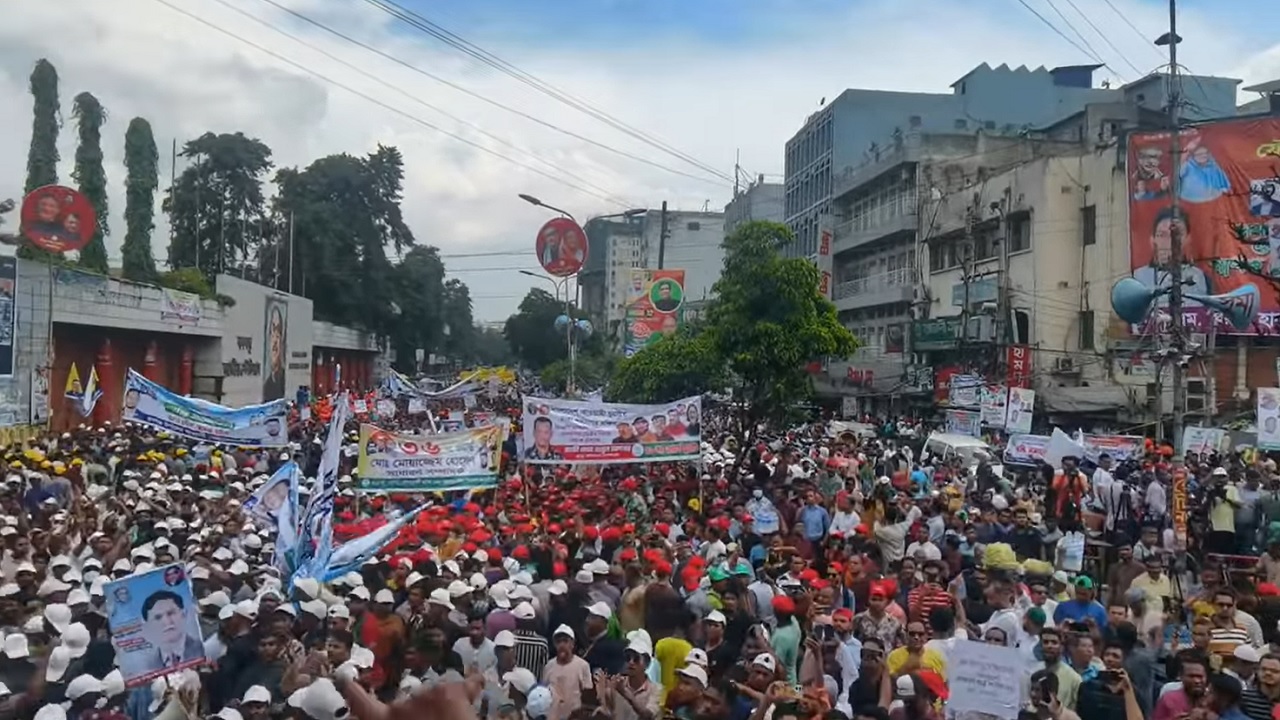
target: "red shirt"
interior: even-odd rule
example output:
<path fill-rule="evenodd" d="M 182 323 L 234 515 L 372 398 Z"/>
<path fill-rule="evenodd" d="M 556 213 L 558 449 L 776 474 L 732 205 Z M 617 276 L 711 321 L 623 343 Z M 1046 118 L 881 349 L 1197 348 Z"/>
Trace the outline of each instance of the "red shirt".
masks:
<path fill-rule="evenodd" d="M 913 620 L 919 620 L 927 623 L 933 610 L 940 608 L 950 607 L 952 603 L 951 597 L 945 589 L 937 585 L 923 584 L 909 591 L 907 599 L 909 618 Z"/>

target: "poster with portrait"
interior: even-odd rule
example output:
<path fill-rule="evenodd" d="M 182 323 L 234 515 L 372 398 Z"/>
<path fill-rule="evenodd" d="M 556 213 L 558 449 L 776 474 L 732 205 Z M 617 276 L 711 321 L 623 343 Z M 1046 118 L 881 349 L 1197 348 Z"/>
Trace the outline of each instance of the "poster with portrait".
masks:
<path fill-rule="evenodd" d="M 125 392 L 121 420 L 140 423 L 197 441 L 224 445 L 254 447 L 282 447 L 288 444 L 287 421 L 288 406 L 286 401 L 280 400 L 237 408 L 231 408 L 200 399 L 178 395 L 130 369 L 126 377 Z"/>
<path fill-rule="evenodd" d="M 17 292 L 17 263 L 15 257 L 0 257 L 0 377 L 12 376 L 14 372 L 15 343 L 17 322 L 16 302 Z"/>
<path fill-rule="evenodd" d="M 528 464 L 597 464 L 670 461 L 700 458 L 701 426 L 700 397 L 690 397 L 668 403 L 651 405 L 588 402 L 559 399 L 525 397 L 522 423 L 524 448 L 521 459 Z"/>
<path fill-rule="evenodd" d="M 35 246 L 45 251 L 58 254 L 81 249 L 91 240 L 97 229 L 96 212 L 91 202 L 77 190 L 59 185 L 46 185 L 31 191 L 24 199 L 21 210 L 21 235 Z"/>
<path fill-rule="evenodd" d="M 281 297 L 267 296 L 264 301 L 263 384 L 263 402 L 285 398 L 287 361 L 287 339 L 288 299 Z"/>
<path fill-rule="evenodd" d="M 104 586 L 105 606 L 111 642 L 116 654 L 116 663 L 129 687 L 143 685 L 158 677 L 203 664 L 205 660 L 204 642 L 198 619 L 198 609 L 189 577 L 182 564 L 173 564 L 108 583 Z"/>
<path fill-rule="evenodd" d="M 535 248 L 540 264 L 547 273 L 557 277 L 569 277 L 575 275 L 581 271 L 587 257 L 588 247 L 587 239 L 584 230 L 574 221 L 566 216 L 548 220 L 538 231 Z"/>
<path fill-rule="evenodd" d="M 1179 272 L 1185 293 L 1196 295 L 1221 295 L 1251 284 L 1261 293 L 1258 320 L 1242 331 L 1195 299 L 1187 299 L 1184 319 L 1189 332 L 1206 333 L 1215 322 L 1217 332 L 1227 334 L 1273 334 L 1280 329 L 1280 295 L 1271 279 L 1280 279 L 1280 117 L 1253 117 L 1198 124 L 1177 133 L 1178 167 L 1173 168 L 1174 135 L 1168 131 L 1135 133 L 1130 137 L 1128 155 L 1129 233 L 1132 276 L 1148 287 L 1166 290 L 1171 287 L 1172 239 L 1177 234 L 1183 243 Z M 1166 292 L 1156 299 L 1157 307 L 1167 307 L 1170 298 Z M 1178 204 L 1175 209 L 1171 192 L 1178 191 Z"/>
<path fill-rule="evenodd" d="M 1257 447 L 1262 450 L 1280 450 L 1280 389 L 1274 388 L 1257 388 L 1257 409 L 1256 414 L 1257 436 Z"/>
<path fill-rule="evenodd" d="M 662 336 L 676 333 L 683 323 L 685 270 L 679 269 L 654 269 L 633 268 L 625 307 L 624 356 L 630 357 Z"/>

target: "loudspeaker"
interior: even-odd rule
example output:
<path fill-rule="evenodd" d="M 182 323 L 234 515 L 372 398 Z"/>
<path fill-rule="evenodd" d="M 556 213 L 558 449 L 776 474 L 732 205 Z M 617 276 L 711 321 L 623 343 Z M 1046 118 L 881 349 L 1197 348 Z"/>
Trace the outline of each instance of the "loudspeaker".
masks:
<path fill-rule="evenodd" d="M 1111 299 L 1113 309 L 1120 318 L 1131 324 L 1142 324 L 1147 318 L 1156 297 L 1164 291 L 1160 289 L 1149 287 L 1140 281 L 1132 277 L 1123 277 L 1112 286 Z"/>
<path fill-rule="evenodd" d="M 1184 294 L 1185 298 L 1195 300 L 1215 311 L 1222 313 L 1236 330 L 1243 331 L 1249 328 L 1260 312 L 1260 292 L 1254 284 L 1248 284 L 1224 294 L 1207 296 L 1195 294 Z"/>

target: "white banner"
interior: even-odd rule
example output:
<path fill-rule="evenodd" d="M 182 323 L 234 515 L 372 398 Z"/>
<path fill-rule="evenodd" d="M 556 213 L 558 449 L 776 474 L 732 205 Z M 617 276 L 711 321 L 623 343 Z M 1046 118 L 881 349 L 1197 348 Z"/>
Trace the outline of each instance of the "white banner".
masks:
<path fill-rule="evenodd" d="M 525 397 L 523 401 L 523 434 L 525 449 L 522 458 L 526 463 L 543 464 L 575 463 L 598 464 L 691 460 L 700 458 L 700 397 L 692 397 L 661 405 L 639 405 L 612 403 L 599 403 Z"/>
<path fill-rule="evenodd" d="M 979 401 L 981 417 L 981 423 L 991 427 L 1004 428 L 1006 420 L 1006 403 L 1008 396 L 1008 391 L 1004 385 L 984 385 L 979 388 Z"/>
<path fill-rule="evenodd" d="M 382 429 L 370 424 L 361 424 L 358 465 L 360 489 L 373 492 L 425 492 L 494 487 L 501 460 L 501 447 L 506 438 L 507 428 L 497 425 L 476 429 L 462 429 L 458 432 L 423 435 L 402 434 Z"/>
<path fill-rule="evenodd" d="M 1023 693 L 1022 678 L 1026 675 L 1025 662 L 1017 649 L 970 640 L 960 640 L 948 652 L 948 681 L 950 696 L 947 703 L 947 711 L 963 718 L 969 713 L 1004 720 L 1014 720 L 1018 717 Z"/>
<path fill-rule="evenodd" d="M 1035 391 L 1030 389 L 1013 387 L 1008 389 L 1008 401 L 1005 409 L 1006 415 L 1004 426 L 1009 433 L 1030 433 L 1032 425 L 1034 411 Z"/>
<path fill-rule="evenodd" d="M 1256 423 L 1257 427 L 1257 444 L 1259 449 L 1266 450 L 1280 450 L 1280 389 L 1272 388 L 1258 388 L 1257 411 Z"/>
<path fill-rule="evenodd" d="M 161 317 L 165 319 L 175 319 L 183 322 L 198 323 L 202 317 L 202 301 L 199 295 L 167 288 L 163 288 Z"/>
<path fill-rule="evenodd" d="M 979 407 L 978 394 L 979 388 L 984 385 L 982 377 L 977 375 L 963 374 L 952 375 L 950 382 L 948 400 L 950 407 Z"/>
<path fill-rule="evenodd" d="M 962 410 L 947 410 L 945 414 L 946 432 L 977 437 L 981 436 L 981 415 L 978 411 Z"/>
<path fill-rule="evenodd" d="M 1193 427 L 1186 427 L 1182 436 L 1181 453 L 1194 453 L 1198 454 L 1220 452 L 1225 452 L 1229 449 L 1230 439 L 1227 431 L 1217 428 Z"/>
<path fill-rule="evenodd" d="M 230 408 L 199 399 L 179 396 L 130 369 L 127 376 L 121 420 L 141 423 L 194 440 L 232 446 L 267 447 L 282 447 L 288 444 L 287 401 L 281 400 L 238 408 Z"/>

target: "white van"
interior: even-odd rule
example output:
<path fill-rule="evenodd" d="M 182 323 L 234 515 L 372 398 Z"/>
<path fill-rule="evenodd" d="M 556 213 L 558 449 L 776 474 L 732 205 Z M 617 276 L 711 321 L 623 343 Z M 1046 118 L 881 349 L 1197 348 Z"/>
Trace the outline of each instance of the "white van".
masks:
<path fill-rule="evenodd" d="M 940 458 L 944 461 L 949 461 L 953 458 L 960 457 L 963 466 L 973 472 L 982 461 L 988 463 L 997 477 L 1003 477 L 1003 465 L 997 453 L 983 440 L 968 435 L 934 432 L 929 435 L 922 449 L 932 458 Z"/>

